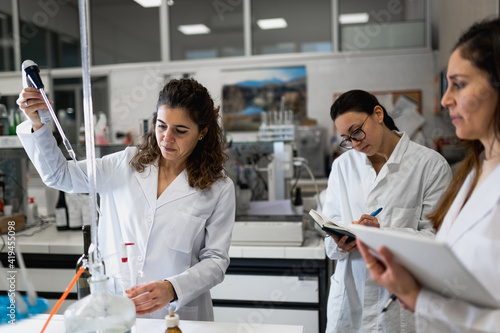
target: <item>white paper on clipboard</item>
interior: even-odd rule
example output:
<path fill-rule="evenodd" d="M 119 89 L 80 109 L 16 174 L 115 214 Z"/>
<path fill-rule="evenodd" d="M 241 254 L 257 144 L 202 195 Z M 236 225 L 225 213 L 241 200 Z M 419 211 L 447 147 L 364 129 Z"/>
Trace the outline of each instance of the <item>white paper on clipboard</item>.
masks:
<path fill-rule="evenodd" d="M 500 301 L 495 299 L 492 295 L 465 267 L 445 243 L 434 240 L 407 234 L 392 230 L 387 230 L 357 225 L 352 225 L 351 228 L 355 231 L 358 238 L 372 249 L 377 250 L 382 246 L 386 246 L 400 263 L 408 269 L 420 284 L 433 291 L 442 294 L 446 297 L 451 298 L 461 299 L 482 307 L 499 308 Z"/>

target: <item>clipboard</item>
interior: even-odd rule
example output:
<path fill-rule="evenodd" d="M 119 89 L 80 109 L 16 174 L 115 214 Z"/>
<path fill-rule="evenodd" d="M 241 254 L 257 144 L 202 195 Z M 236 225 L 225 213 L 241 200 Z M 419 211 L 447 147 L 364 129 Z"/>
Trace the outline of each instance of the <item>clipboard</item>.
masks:
<path fill-rule="evenodd" d="M 494 308 L 500 308 L 500 301 L 494 298 L 490 292 L 467 270 L 446 243 L 401 232 L 357 225 L 350 226 L 356 233 L 357 237 L 371 249 L 378 250 L 381 246 L 385 246 L 392 252 L 394 256 L 415 278 L 421 285 L 448 298 L 460 299 L 481 307 Z"/>

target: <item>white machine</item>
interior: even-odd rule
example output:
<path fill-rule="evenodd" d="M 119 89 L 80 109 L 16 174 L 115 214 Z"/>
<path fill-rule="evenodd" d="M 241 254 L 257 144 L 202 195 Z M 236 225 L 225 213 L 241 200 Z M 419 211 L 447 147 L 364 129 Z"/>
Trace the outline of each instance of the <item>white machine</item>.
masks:
<path fill-rule="evenodd" d="M 245 216 L 237 216 L 232 235 L 232 245 L 241 246 L 301 246 L 304 240 L 302 215 L 249 215 Z"/>

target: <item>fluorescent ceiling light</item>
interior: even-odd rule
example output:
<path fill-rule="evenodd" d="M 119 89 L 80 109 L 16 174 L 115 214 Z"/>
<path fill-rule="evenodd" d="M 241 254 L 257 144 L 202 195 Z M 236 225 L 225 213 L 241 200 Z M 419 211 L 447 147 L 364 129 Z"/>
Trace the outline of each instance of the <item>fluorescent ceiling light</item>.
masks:
<path fill-rule="evenodd" d="M 206 25 L 202 24 L 194 24 L 190 25 L 179 25 L 177 29 L 186 35 L 206 34 L 207 34 L 211 31 Z"/>
<path fill-rule="evenodd" d="M 146 8 L 151 7 L 159 7 L 161 4 L 161 0 L 133 0 L 136 2 L 141 5 L 141 6 Z"/>
<path fill-rule="evenodd" d="M 275 29 L 285 28 L 287 27 L 287 23 L 285 19 L 283 18 L 274 18 L 270 19 L 265 19 L 257 20 L 257 24 L 261 30 Z"/>
<path fill-rule="evenodd" d="M 369 14 L 367 13 L 353 13 L 351 14 L 342 14 L 339 16 L 339 20 L 340 24 L 350 24 L 361 23 L 365 23 L 369 21 Z"/>

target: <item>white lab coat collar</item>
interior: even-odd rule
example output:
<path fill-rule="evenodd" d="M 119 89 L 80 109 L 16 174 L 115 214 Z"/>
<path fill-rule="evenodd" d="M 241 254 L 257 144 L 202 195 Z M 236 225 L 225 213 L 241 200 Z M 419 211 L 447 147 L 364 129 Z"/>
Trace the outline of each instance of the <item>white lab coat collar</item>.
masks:
<path fill-rule="evenodd" d="M 408 136 L 405 132 L 392 131 L 400 137 L 400 139 L 387 161 L 382 168 L 379 173 L 376 177 L 374 184 L 372 184 L 372 188 L 376 186 L 380 180 L 386 176 L 389 171 L 389 165 L 398 165 L 400 164 L 405 153 L 410 143 L 410 140 Z M 359 153 L 362 154 L 366 164 L 372 167 L 372 164 L 367 155 L 363 153 Z"/>
<path fill-rule="evenodd" d="M 447 223 L 446 227 L 450 230 L 449 234 L 446 238 L 448 244 L 451 246 L 459 239 L 478 223 L 497 205 L 494 204 L 500 200 L 500 192 L 495 188 L 487 184 L 500 184 L 500 164 L 495 169 L 472 195 L 464 206 L 463 204 L 473 181 L 475 173 L 474 171 L 469 174 L 459 192 L 445 219 L 451 219 Z M 449 227 L 453 224 L 452 228 Z"/>
<path fill-rule="evenodd" d="M 410 141 L 409 137 L 408 136 L 405 132 L 402 132 L 392 131 L 400 137 L 400 139 L 390 156 L 386 163 L 387 165 L 392 164 L 400 164 L 403 157 L 409 145 Z M 357 152 L 363 155 L 366 163 L 367 165 L 371 165 L 371 163 L 366 154 Z"/>
<path fill-rule="evenodd" d="M 157 191 L 151 191 L 152 188 L 158 189 L 158 167 L 156 162 L 154 165 L 150 165 L 144 172 L 140 173 L 136 171 L 135 176 L 141 187 L 151 209 L 155 210 L 165 204 L 177 200 L 186 196 L 194 194 L 197 190 L 189 186 L 186 169 L 183 170 L 174 180 L 165 191 L 164 191 L 157 200 Z"/>
<path fill-rule="evenodd" d="M 408 135 L 404 132 L 402 132 L 392 131 L 400 137 L 400 139 L 388 160 L 386 163 L 387 165 L 394 164 L 400 164 L 405 153 L 410 143 L 410 139 Z"/>

